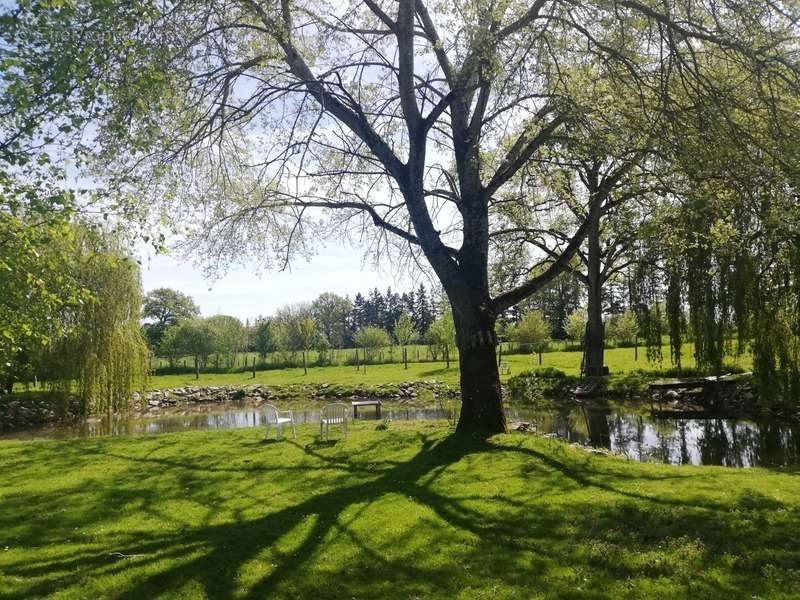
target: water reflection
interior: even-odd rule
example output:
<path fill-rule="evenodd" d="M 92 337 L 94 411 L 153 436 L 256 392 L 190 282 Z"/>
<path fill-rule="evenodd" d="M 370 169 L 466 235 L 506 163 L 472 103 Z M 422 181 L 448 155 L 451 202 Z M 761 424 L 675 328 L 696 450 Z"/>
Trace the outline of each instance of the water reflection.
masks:
<path fill-rule="evenodd" d="M 757 422 L 722 418 L 700 419 L 659 419 L 624 408 L 590 407 L 571 404 L 559 410 L 538 410 L 526 405 L 511 406 L 508 410 L 509 421 L 529 421 L 539 433 L 552 435 L 570 442 L 602 448 L 638 461 L 653 461 L 674 464 L 708 464 L 740 467 L 800 464 L 800 426 L 772 421 Z M 21 439 L 91 437 L 110 435 L 132 436 L 195 430 L 228 429 L 265 426 L 261 407 L 232 403 L 227 405 L 199 406 L 179 412 L 147 419 L 119 418 L 90 419 L 74 424 L 6 434 L 0 437 Z M 392 420 L 416 420 L 445 419 L 453 417 L 446 408 L 386 408 L 382 415 Z M 297 424 L 320 422 L 320 410 L 294 410 Z"/>
<path fill-rule="evenodd" d="M 606 449 L 634 460 L 662 462 L 672 464 L 719 465 L 740 467 L 793 465 L 800 463 L 800 426 L 772 421 L 757 422 L 722 418 L 696 419 L 664 419 L 618 409 L 581 407 L 556 411 L 532 411 L 521 409 L 515 412 L 518 419 L 532 422 L 539 432 L 552 434 L 567 441 Z"/>
<path fill-rule="evenodd" d="M 36 439 L 40 438 L 63 439 L 82 437 L 119 436 L 133 436 L 176 432 L 194 430 L 205 430 L 249 428 L 267 425 L 262 408 L 244 403 L 231 403 L 221 405 L 206 406 L 200 405 L 185 410 L 150 418 L 106 417 L 87 419 L 71 424 L 44 427 L 37 429 L 0 434 L 0 439 Z M 431 420 L 452 418 L 452 414 L 446 409 L 434 408 L 411 408 L 383 409 L 382 416 L 391 420 Z M 321 410 L 295 410 L 293 411 L 296 424 L 319 423 L 321 416 Z M 372 418 L 371 414 L 359 415 L 359 420 Z"/>

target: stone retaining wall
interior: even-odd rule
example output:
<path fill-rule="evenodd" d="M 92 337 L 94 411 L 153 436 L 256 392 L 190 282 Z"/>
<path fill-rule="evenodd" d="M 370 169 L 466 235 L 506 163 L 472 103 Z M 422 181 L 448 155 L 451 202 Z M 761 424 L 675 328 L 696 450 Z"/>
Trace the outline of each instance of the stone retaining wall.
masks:
<path fill-rule="evenodd" d="M 143 394 L 134 394 L 133 405 L 147 411 L 184 404 L 221 403 L 238 400 L 245 400 L 257 402 L 288 400 L 330 401 L 372 399 L 395 400 L 401 403 L 409 403 L 422 396 L 427 395 L 432 398 L 458 396 L 458 390 L 445 384 L 431 380 L 372 386 L 342 386 L 330 384 L 295 384 L 276 386 L 263 385 L 243 386 L 191 386 L 169 389 L 149 391 Z"/>
<path fill-rule="evenodd" d="M 32 397 L 24 396 L 20 397 L 0 398 L 0 431 L 11 430 L 31 429 L 46 424 L 73 420 L 79 417 L 81 409 L 80 402 L 74 397 L 60 398 L 62 397 L 36 396 Z"/>

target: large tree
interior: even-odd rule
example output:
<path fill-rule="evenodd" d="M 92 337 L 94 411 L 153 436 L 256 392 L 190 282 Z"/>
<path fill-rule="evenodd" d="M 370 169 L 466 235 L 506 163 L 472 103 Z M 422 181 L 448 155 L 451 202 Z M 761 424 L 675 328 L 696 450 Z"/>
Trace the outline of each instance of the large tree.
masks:
<path fill-rule="evenodd" d="M 347 318 L 353 306 L 350 300 L 331 292 L 321 293 L 311 304 L 311 312 L 321 331 L 333 348 L 343 348 L 348 334 L 347 325 Z"/>
<path fill-rule="evenodd" d="M 639 236 L 636 268 L 630 292 L 648 348 L 648 357 L 661 359 L 662 333 L 669 332 L 672 361 L 680 367 L 683 339 L 692 339 L 696 366 L 720 373 L 727 357 L 752 349 L 754 373 L 763 397 L 797 398 L 800 381 L 797 317 L 797 264 L 800 121 L 800 90 L 794 78 L 763 79 L 735 64 L 703 51 L 697 57 L 705 65 L 702 90 L 724 100 L 716 103 L 698 101 L 692 83 L 676 78 L 665 89 L 665 104 L 674 117 L 668 124 L 673 130 L 661 146 L 671 165 L 664 182 L 668 194 L 649 218 L 650 223 Z M 800 40 L 795 30 L 793 42 Z"/>
<path fill-rule="evenodd" d="M 5 176 L 0 176 L 0 291 L 0 392 L 12 392 L 15 381 L 22 379 L 31 380 L 35 375 L 31 359 L 41 353 L 42 349 L 65 332 L 67 324 L 56 317 L 67 306 L 78 305 L 90 299 L 90 291 L 82 287 L 78 276 L 75 232 L 70 220 L 72 213 L 70 198 L 55 190 L 48 193 L 44 187 L 19 186 Z"/>
<path fill-rule="evenodd" d="M 648 204 L 654 203 L 653 192 L 663 188 L 661 171 L 666 167 L 658 143 L 662 129 L 666 124 L 664 93 L 658 89 L 646 89 L 635 95 L 619 94 L 615 88 L 620 84 L 620 76 L 601 66 L 591 64 L 574 70 L 586 82 L 581 94 L 574 93 L 573 101 L 581 107 L 575 119 L 562 128 L 561 143 L 553 145 L 534 162 L 519 171 L 519 187 L 539 200 L 534 211 L 520 211 L 512 203 L 501 210 L 503 226 L 492 231 L 492 240 L 504 256 L 519 250 L 520 246 L 538 250 L 533 256 L 544 258 L 545 262 L 559 259 L 577 224 L 586 223 L 586 237 L 567 268 L 586 289 L 587 324 L 583 337 L 585 357 L 583 372 L 591 376 L 608 374 L 604 359 L 605 332 L 604 317 L 605 284 L 633 262 L 634 250 L 640 227 L 648 220 Z M 530 271 L 541 267 L 541 262 L 523 264 Z M 630 86 L 634 85 L 635 78 L 623 80 Z"/>
<path fill-rule="evenodd" d="M 519 171 L 547 145 L 558 144 L 563 129 L 579 115 L 585 80 L 574 76 L 575 65 L 601 64 L 621 80 L 616 92 L 636 96 L 644 89 L 661 89 L 672 76 L 702 83 L 703 62 L 697 59 L 697 47 L 743 65 L 765 79 L 794 79 L 796 6 L 762 0 L 721 6 L 715 1 L 680 0 L 668 5 L 649 0 L 575 2 L 560 0 L 431 3 L 424 0 L 368 0 L 346 4 L 309 0 L 261 3 L 254 0 L 194 2 L 53 3 L 25 0 L 8 8 L 3 39 L 8 129 L 4 150 L 18 152 L 25 132 L 81 134 L 84 150 L 97 159 L 123 209 L 139 210 L 125 198 L 155 196 L 167 202 L 193 242 L 205 247 L 212 268 L 253 252 L 270 264 L 285 266 L 292 252 L 306 250 L 321 233 L 371 230 L 374 251 L 399 250 L 417 260 L 422 254 L 442 284 L 452 306 L 460 357 L 462 404 L 459 429 L 505 429 L 494 349 L 496 317 L 555 277 L 571 261 L 599 207 L 592 203 L 558 256 L 520 285 L 491 296 L 487 274 L 491 226 L 500 203 L 514 202 L 526 211 L 528 197 L 505 193 Z M 334 222 L 326 228 L 318 228 L 320 211 Z"/>
<path fill-rule="evenodd" d="M 227 315 L 216 315 L 205 319 L 208 325 L 214 333 L 214 344 L 215 362 L 219 363 L 224 358 L 229 368 L 234 366 L 237 354 L 245 349 L 247 344 L 247 338 L 246 331 L 242 323 L 238 318 Z"/>
<path fill-rule="evenodd" d="M 274 326 L 270 319 L 260 318 L 256 321 L 254 329 L 252 344 L 262 360 L 266 359 L 268 353 L 274 351 L 276 344 L 276 338 L 274 330 Z"/>
<path fill-rule="evenodd" d="M 542 220 L 533 215 L 533 223 L 525 223 L 530 217 L 505 230 L 514 236 L 505 242 L 519 245 L 523 241 L 541 250 L 544 256 L 558 257 L 563 246 L 569 242 L 569 226 L 575 219 L 588 224 L 586 238 L 568 267 L 572 276 L 583 285 L 585 290 L 587 317 L 583 340 L 585 356 L 584 373 L 592 377 L 609 373 L 604 361 L 604 350 L 606 339 L 604 312 L 608 298 L 607 284 L 628 270 L 636 260 L 637 243 L 658 199 L 652 189 L 661 189 L 660 178 L 638 164 L 643 161 L 644 150 L 627 151 L 611 156 L 607 146 L 603 158 L 597 155 L 581 159 L 573 151 L 566 165 L 560 156 L 549 166 L 556 168 L 558 174 L 548 178 L 550 185 L 558 190 L 556 197 L 563 199 L 560 203 L 568 212 L 567 218 L 557 212 L 555 219 Z M 588 215 L 580 198 L 583 194 L 592 198 L 600 208 L 594 215 Z"/>
<path fill-rule="evenodd" d="M 152 348 L 157 350 L 167 329 L 184 320 L 198 317 L 200 313 L 199 308 L 191 297 L 179 291 L 163 287 L 154 289 L 146 294 L 142 309 L 142 317 L 146 321 L 145 334 Z"/>
<path fill-rule="evenodd" d="M 800 101 L 797 88 L 777 81 L 767 93 L 783 101 L 772 111 L 763 111 L 757 100 L 764 92 L 762 82 L 744 77 L 740 70 L 718 66 L 717 77 L 710 83 L 725 91 L 728 101 L 720 106 L 681 104 L 684 134 L 675 145 L 674 197 L 660 218 L 665 225 L 650 240 L 636 284 L 637 301 L 644 309 L 663 299 L 673 361 L 680 364 L 682 336 L 691 335 L 695 364 L 720 374 L 728 357 L 752 350 L 754 374 L 763 400 L 796 402 L 800 388 L 800 326 L 798 304 L 800 284 L 800 172 L 798 154 Z M 721 147 L 712 142 L 721 130 L 727 133 L 731 143 Z M 682 95 L 674 94 L 678 106 Z"/>
<path fill-rule="evenodd" d="M 206 367 L 209 357 L 215 352 L 217 333 L 207 318 L 195 318 L 179 322 L 176 326 L 169 329 L 165 335 L 163 342 L 166 346 L 169 353 L 174 356 L 191 355 L 194 360 L 195 378 L 199 379 L 200 369 Z"/>

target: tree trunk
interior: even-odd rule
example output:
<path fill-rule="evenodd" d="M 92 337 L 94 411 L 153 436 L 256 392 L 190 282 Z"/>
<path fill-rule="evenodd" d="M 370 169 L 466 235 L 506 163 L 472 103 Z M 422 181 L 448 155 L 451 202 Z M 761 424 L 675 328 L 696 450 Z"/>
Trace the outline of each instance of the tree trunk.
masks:
<path fill-rule="evenodd" d="M 303 365 L 304 371 L 304 375 L 307 375 L 307 367 L 306 352 L 307 351 L 303 350 L 302 355 Z"/>
<path fill-rule="evenodd" d="M 479 147 L 474 141 L 468 124 L 466 103 L 460 105 L 458 100 L 451 107 L 453 123 L 453 142 L 461 194 L 458 208 L 463 218 L 462 242 L 455 258 L 444 246 L 427 209 L 424 181 L 426 172 L 425 155 L 426 146 L 423 126 L 409 126 L 410 143 L 405 171 L 397 180 L 402 190 L 417 239 L 443 287 L 452 306 L 459 357 L 462 406 L 457 431 L 506 432 L 506 427 L 495 348 L 495 315 L 493 311 L 488 279 L 489 235 L 488 198 L 481 182 Z"/>
<path fill-rule="evenodd" d="M 503 432 L 507 429 L 503 410 L 498 368 L 493 343 L 459 348 L 460 381 L 462 406 L 457 431 L 470 431 L 481 430 Z"/>
<path fill-rule="evenodd" d="M 456 328 L 459 354 L 460 381 L 462 406 L 457 431 L 482 431 L 505 432 L 507 428 L 503 409 L 499 374 L 495 350 L 496 339 L 493 316 L 476 307 L 467 313 L 454 307 L 454 320 Z"/>
<path fill-rule="evenodd" d="M 588 266 L 587 271 L 588 286 L 587 293 L 587 326 L 584 339 L 585 359 L 584 373 L 588 376 L 599 376 L 609 374 L 604 364 L 604 325 L 602 317 L 602 277 L 600 259 L 600 233 L 599 214 L 590 224 L 587 234 L 587 244 L 588 248 L 587 259 Z"/>

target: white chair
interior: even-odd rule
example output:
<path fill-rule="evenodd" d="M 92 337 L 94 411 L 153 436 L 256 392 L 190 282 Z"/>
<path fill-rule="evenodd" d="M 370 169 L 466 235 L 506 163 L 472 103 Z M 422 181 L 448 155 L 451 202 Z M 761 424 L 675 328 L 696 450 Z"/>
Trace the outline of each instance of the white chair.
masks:
<path fill-rule="evenodd" d="M 348 406 L 343 403 L 326 404 L 322 409 L 322 413 L 320 423 L 320 437 L 324 440 L 329 439 L 329 431 L 331 425 L 340 425 L 342 429 L 345 441 L 347 438 Z"/>
<path fill-rule="evenodd" d="M 296 439 L 296 431 L 292 410 L 284 411 L 279 411 L 277 407 L 270 404 L 264 405 L 266 421 L 266 432 L 265 439 L 268 439 L 271 425 L 275 425 L 276 429 L 276 440 L 280 440 L 282 435 L 282 429 L 284 425 L 290 424 L 292 429 L 293 439 Z"/>

